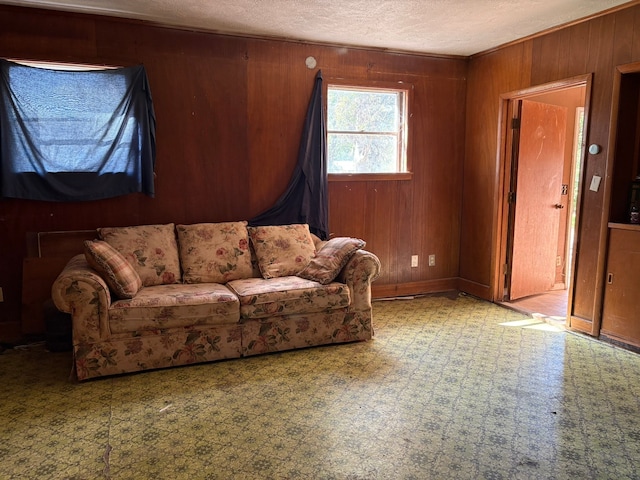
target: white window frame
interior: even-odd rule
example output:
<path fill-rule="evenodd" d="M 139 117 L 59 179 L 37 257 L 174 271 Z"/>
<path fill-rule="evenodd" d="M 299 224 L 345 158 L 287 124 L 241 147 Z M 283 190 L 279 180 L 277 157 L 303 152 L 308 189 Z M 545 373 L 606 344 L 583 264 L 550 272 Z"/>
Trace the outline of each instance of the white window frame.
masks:
<path fill-rule="evenodd" d="M 369 134 L 367 133 L 393 135 L 397 137 L 398 145 L 395 171 L 379 173 L 372 172 L 364 173 L 336 173 L 329 171 L 329 181 L 368 180 L 400 180 L 411 179 L 410 150 L 410 127 L 409 120 L 411 116 L 410 112 L 412 85 L 404 82 L 391 83 L 387 82 L 373 82 L 351 81 L 344 79 L 328 79 L 325 94 L 327 101 L 325 107 L 327 115 L 327 149 L 329 135 L 334 134 Z M 328 93 L 330 89 L 350 90 L 368 92 L 375 91 L 401 93 L 400 115 L 397 132 L 343 132 L 329 129 Z"/>

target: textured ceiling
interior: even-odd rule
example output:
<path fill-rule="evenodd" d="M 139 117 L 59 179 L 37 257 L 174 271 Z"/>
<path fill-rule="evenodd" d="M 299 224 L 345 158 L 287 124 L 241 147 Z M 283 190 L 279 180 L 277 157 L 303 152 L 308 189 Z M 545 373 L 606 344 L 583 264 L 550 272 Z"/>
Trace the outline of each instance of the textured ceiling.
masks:
<path fill-rule="evenodd" d="M 106 15 L 151 21 L 162 24 L 230 34 L 240 34 L 352 46 L 381 48 L 400 51 L 467 56 L 476 53 L 630 2 L 626 0 L 0 0 L 0 4 L 18 5 Z"/>

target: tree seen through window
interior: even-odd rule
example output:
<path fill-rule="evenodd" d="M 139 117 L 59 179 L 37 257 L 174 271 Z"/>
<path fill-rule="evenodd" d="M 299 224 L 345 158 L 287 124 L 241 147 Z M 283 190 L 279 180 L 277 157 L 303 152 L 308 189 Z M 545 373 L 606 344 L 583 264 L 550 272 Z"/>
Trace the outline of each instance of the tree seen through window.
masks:
<path fill-rule="evenodd" d="M 379 89 L 339 86 L 329 86 L 327 96 L 327 137 L 328 169 L 329 173 L 394 173 L 406 171 L 406 117 L 405 113 L 406 95 L 405 90 Z"/>

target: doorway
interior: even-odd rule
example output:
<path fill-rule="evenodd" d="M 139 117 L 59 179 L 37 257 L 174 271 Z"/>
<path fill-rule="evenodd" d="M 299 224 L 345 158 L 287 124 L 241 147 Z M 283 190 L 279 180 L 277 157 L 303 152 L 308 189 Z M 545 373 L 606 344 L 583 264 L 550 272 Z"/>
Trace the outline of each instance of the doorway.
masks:
<path fill-rule="evenodd" d="M 501 150 L 501 170 L 499 247 L 495 297 L 498 302 L 530 314 L 535 313 L 563 322 L 569 319 L 571 283 L 574 265 L 575 239 L 582 172 L 585 107 L 587 103 L 588 78 L 581 78 L 538 87 L 503 96 L 503 112 Z"/>

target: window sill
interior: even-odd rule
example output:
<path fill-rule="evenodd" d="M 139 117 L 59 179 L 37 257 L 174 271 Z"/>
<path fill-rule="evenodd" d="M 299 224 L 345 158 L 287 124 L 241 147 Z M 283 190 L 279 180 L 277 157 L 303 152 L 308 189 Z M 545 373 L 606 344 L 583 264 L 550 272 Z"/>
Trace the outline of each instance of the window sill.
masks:
<path fill-rule="evenodd" d="M 328 181 L 332 182 L 349 181 L 396 181 L 411 180 L 413 175 L 412 172 L 401 172 L 397 173 L 350 173 L 342 174 L 328 173 Z"/>

